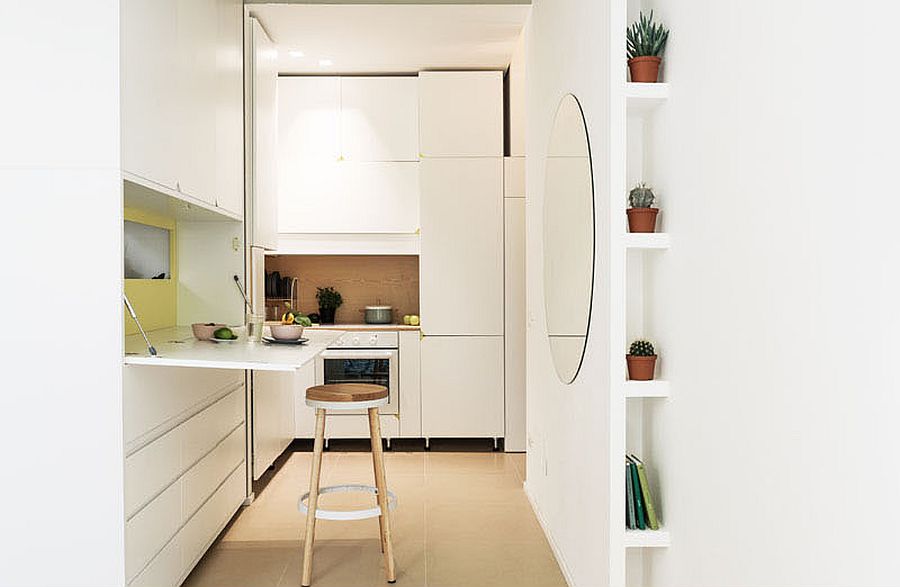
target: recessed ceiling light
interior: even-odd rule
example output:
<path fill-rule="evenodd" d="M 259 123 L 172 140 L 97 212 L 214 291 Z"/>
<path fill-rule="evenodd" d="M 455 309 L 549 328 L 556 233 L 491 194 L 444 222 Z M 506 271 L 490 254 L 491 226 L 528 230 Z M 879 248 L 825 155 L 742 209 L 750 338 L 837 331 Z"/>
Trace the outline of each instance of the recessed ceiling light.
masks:
<path fill-rule="evenodd" d="M 289 52 L 288 50 L 288 55 L 293 58 L 301 58 L 305 57 L 305 53 L 303 51 L 299 50 L 290 50 Z"/>
<path fill-rule="evenodd" d="M 333 65 L 333 61 L 330 59 L 320 59 L 317 64 L 321 67 L 329 67 Z"/>

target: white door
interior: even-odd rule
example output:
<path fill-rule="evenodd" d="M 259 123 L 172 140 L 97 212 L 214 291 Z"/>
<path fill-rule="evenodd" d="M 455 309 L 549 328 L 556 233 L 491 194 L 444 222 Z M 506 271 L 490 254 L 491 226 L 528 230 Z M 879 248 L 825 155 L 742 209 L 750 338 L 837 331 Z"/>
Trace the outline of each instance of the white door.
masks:
<path fill-rule="evenodd" d="M 248 102 L 251 106 L 247 129 L 248 159 L 248 204 L 252 222 L 251 245 L 271 250 L 277 249 L 278 204 L 277 199 L 277 131 L 277 55 L 275 47 L 255 18 L 251 18 L 248 37 Z"/>
<path fill-rule="evenodd" d="M 270 467 L 278 456 L 284 451 L 294 438 L 294 399 L 296 374 L 292 372 L 276 372 L 254 371 L 252 375 L 253 387 L 253 475 L 256 480 Z"/>
<path fill-rule="evenodd" d="M 123 97 L 122 104 L 123 136 L 123 167 L 125 171 L 173 190 L 176 188 L 178 166 L 173 144 L 179 131 L 176 119 L 179 95 L 177 81 L 177 0 L 132 0 L 123 3 L 121 12 Z"/>
<path fill-rule="evenodd" d="M 470 159 L 425 159 L 420 164 L 421 203 L 420 305 L 423 331 L 429 335 L 503 335 L 503 213 L 502 182 L 503 166 L 501 158 L 474 158 Z"/>
<path fill-rule="evenodd" d="M 503 437 L 504 428 L 503 337 L 432 336 L 426 335 L 421 344 L 422 432 L 423 437 Z"/>
<path fill-rule="evenodd" d="M 420 152 L 423 157 L 503 157 L 503 89 L 502 72 L 422 72 L 419 76 L 419 100 Z"/>
<path fill-rule="evenodd" d="M 343 77 L 341 81 L 341 150 L 343 158 L 350 161 L 418 161 L 418 81 L 416 77 Z"/>
<path fill-rule="evenodd" d="M 177 67 L 173 72 L 173 80 L 179 85 L 177 131 L 167 144 L 177 159 L 178 171 L 177 179 L 179 191 L 215 206 L 216 132 L 216 63 L 217 13 L 215 0 L 177 0 L 177 42 L 178 52 Z"/>
<path fill-rule="evenodd" d="M 230 212 L 240 215 L 244 214 L 244 138 L 243 131 L 244 109 L 243 97 L 242 28 L 242 0 L 216 0 L 217 36 L 215 46 L 215 143 L 214 192 L 217 206 Z"/>

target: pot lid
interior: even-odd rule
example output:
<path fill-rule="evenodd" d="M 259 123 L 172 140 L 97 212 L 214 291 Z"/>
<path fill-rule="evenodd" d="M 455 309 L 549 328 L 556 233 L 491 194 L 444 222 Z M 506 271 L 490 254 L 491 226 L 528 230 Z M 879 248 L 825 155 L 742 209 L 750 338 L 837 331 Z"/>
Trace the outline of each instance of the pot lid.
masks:
<path fill-rule="evenodd" d="M 392 306 L 366 306 L 365 308 L 367 312 L 368 311 L 372 310 L 373 311 L 383 311 L 392 310 Z"/>

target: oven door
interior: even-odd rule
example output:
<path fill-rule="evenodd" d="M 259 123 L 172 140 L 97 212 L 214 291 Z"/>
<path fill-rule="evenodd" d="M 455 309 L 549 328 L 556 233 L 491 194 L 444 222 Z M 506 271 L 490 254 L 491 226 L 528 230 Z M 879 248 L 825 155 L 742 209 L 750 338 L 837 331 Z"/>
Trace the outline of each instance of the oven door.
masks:
<path fill-rule="evenodd" d="M 359 383 L 381 385 L 389 389 L 389 403 L 378 411 L 382 414 L 399 414 L 399 388 L 398 349 L 340 349 L 330 349 L 321 353 L 317 360 L 316 376 L 318 384 Z M 365 410 L 354 410 L 339 413 L 365 413 Z"/>

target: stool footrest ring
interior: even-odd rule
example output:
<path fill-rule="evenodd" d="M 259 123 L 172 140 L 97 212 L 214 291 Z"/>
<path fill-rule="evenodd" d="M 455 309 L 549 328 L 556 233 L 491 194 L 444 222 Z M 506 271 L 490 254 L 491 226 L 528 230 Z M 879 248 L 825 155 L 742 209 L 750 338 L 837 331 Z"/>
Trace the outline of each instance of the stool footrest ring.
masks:
<path fill-rule="evenodd" d="M 347 521 L 368 519 L 381 516 L 381 508 L 377 506 L 373 508 L 356 510 L 325 510 L 317 507 L 315 514 L 315 519 L 321 519 Z M 377 488 L 367 485 L 350 484 L 319 488 L 319 495 L 330 493 L 343 493 L 364 492 L 377 495 Z M 309 509 L 307 503 L 310 493 L 306 492 L 298 501 L 298 510 L 308 515 Z M 392 492 L 387 490 L 388 504 L 388 510 L 393 511 L 397 505 L 397 496 Z"/>

